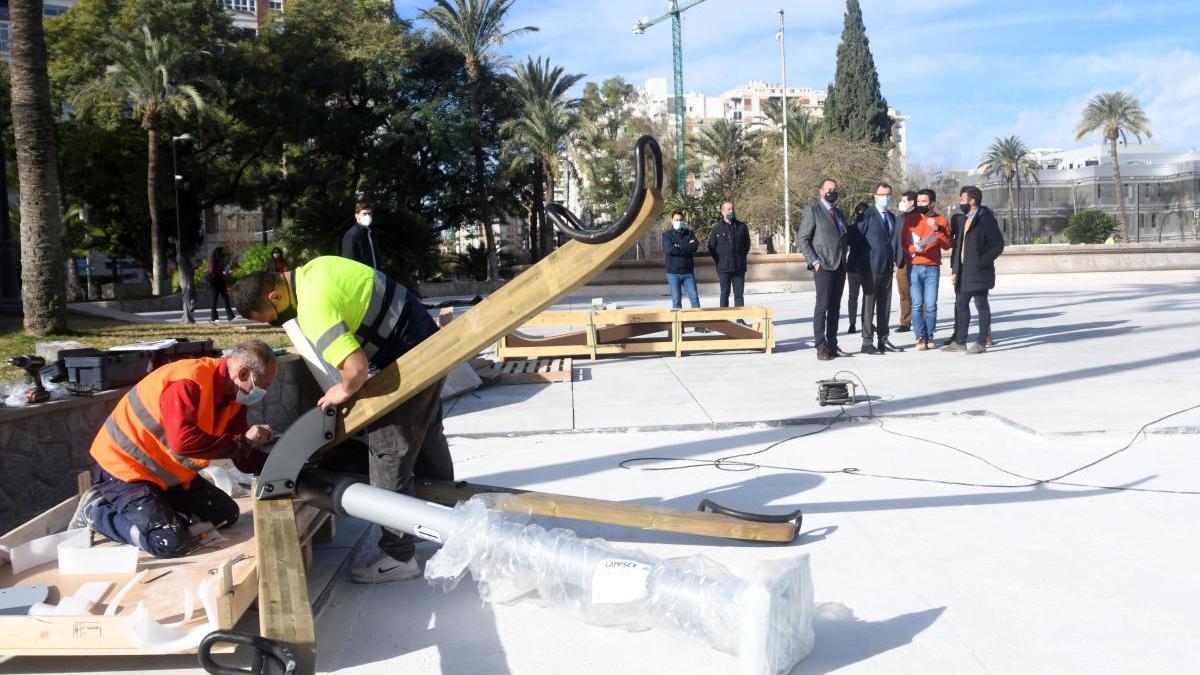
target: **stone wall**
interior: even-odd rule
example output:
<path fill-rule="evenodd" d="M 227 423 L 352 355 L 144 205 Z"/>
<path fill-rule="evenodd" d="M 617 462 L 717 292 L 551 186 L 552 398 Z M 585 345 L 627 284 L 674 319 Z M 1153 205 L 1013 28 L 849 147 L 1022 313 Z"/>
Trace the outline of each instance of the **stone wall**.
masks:
<path fill-rule="evenodd" d="M 119 389 L 22 408 L 0 408 L 0 532 L 5 532 L 75 493 L 77 472 L 90 469 L 89 449 L 93 438 L 126 389 Z M 278 430 L 286 429 L 291 422 L 314 405 L 321 392 L 302 360 L 294 355 L 280 357 L 279 372 L 264 401 L 247 411 L 251 423 L 267 422 Z"/>

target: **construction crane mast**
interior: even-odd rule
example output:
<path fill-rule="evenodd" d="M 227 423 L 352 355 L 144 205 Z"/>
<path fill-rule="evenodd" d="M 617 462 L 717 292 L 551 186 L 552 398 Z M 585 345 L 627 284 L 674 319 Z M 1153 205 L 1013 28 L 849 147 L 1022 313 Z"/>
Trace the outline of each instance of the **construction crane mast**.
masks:
<path fill-rule="evenodd" d="M 678 0 L 669 0 L 667 13 L 653 19 L 644 17 L 634 22 L 633 31 L 635 35 L 643 34 L 645 29 L 668 19 L 672 19 L 674 110 L 676 128 L 675 143 L 676 173 L 678 189 L 683 195 L 687 193 L 685 154 L 686 104 L 683 87 L 682 41 L 681 28 L 681 13 L 705 1 L 706 0 L 691 0 L 683 3 Z"/>

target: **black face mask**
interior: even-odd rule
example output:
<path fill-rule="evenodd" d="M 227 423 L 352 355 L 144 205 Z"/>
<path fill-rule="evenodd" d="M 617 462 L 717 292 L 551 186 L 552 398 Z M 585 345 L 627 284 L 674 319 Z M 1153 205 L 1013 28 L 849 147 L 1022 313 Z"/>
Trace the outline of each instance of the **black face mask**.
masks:
<path fill-rule="evenodd" d="M 294 307 L 290 306 L 281 311 L 272 304 L 272 307 L 276 309 L 277 318 L 267 323 L 276 327 L 281 327 L 288 321 L 297 318 L 297 313 Z"/>
<path fill-rule="evenodd" d="M 960 212 L 964 214 L 968 214 L 971 210 L 970 204 L 960 204 L 959 207 Z"/>
<path fill-rule="evenodd" d="M 931 206 L 927 205 L 921 206 L 923 205 L 916 205 L 916 212 L 921 215 L 926 215 L 931 211 Z"/>
<path fill-rule="evenodd" d="M 830 191 L 825 194 L 825 199 L 828 203 L 833 204 L 838 200 L 839 195 L 836 189 Z"/>

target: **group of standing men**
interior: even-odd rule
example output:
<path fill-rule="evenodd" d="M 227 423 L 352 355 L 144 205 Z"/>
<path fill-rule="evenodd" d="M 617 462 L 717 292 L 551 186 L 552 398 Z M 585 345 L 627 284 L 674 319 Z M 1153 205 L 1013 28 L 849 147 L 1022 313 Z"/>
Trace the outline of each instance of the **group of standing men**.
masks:
<path fill-rule="evenodd" d="M 862 353 L 877 355 L 901 350 L 888 339 L 893 279 L 897 280 L 902 298 L 911 297 L 911 325 L 918 350 L 933 349 L 942 251 L 950 250 L 952 279 L 955 290 L 955 333 L 941 349 L 976 354 L 984 352 L 991 334 L 988 293 L 995 283 L 994 261 L 1004 249 L 1003 237 L 991 209 L 982 205 L 982 192 L 972 185 L 961 189 L 958 211 L 949 221 L 936 210 L 936 193 L 928 188 L 902 196 L 899 215 L 891 211 L 893 189 L 886 182 L 877 184 L 873 204 L 858 211 L 852 220 L 847 220 L 838 206 L 837 181 L 828 177 L 818 184 L 818 199 L 805 209 L 799 231 L 798 244 L 811 266 L 816 290 L 813 325 L 817 358 L 821 360 L 852 356 L 838 345 L 838 328 L 842 296 L 848 276 L 851 282 L 850 325 L 852 334 L 856 318 L 861 321 Z M 966 347 L 972 300 L 980 317 L 976 343 Z M 859 287 L 862 291 L 862 313 L 856 317 L 855 307 Z M 906 330 L 903 310 L 901 331 Z"/>

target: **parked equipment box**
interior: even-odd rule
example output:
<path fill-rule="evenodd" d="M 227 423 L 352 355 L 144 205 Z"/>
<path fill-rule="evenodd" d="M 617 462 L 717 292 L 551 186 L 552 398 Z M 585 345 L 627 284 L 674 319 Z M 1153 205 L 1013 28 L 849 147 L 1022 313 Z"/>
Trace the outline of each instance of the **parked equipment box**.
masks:
<path fill-rule="evenodd" d="M 136 383 L 153 369 L 152 353 L 145 351 L 103 351 L 95 349 L 72 350 L 61 356 L 68 376 L 68 388 L 78 393 L 89 393 L 132 385 Z"/>
<path fill-rule="evenodd" d="M 184 359 L 216 356 L 220 354 L 214 350 L 212 340 L 191 340 L 187 338 L 175 338 L 175 344 L 153 351 L 153 368 L 157 368 L 165 364 Z"/>

